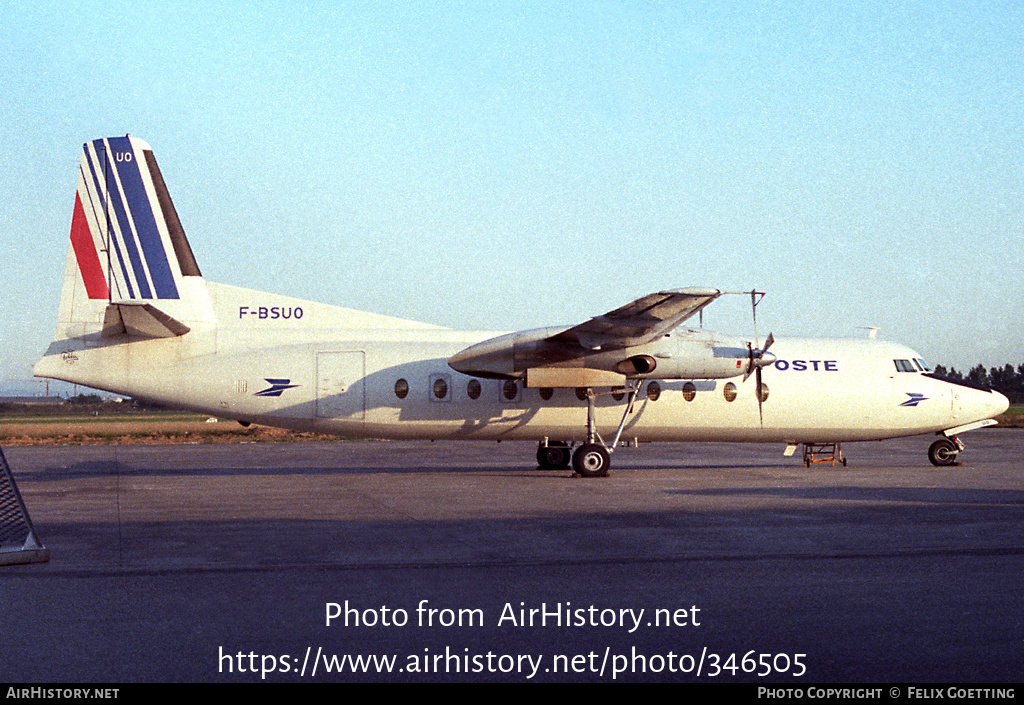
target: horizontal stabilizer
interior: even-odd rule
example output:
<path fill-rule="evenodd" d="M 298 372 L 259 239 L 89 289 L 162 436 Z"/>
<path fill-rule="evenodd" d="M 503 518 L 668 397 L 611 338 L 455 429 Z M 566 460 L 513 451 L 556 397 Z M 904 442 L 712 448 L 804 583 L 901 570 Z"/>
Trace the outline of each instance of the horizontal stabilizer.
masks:
<path fill-rule="evenodd" d="M 129 304 L 119 303 L 108 305 L 105 310 L 102 336 L 106 338 L 126 335 L 131 338 L 139 338 L 148 339 L 177 337 L 189 332 L 190 328 L 150 304 Z"/>

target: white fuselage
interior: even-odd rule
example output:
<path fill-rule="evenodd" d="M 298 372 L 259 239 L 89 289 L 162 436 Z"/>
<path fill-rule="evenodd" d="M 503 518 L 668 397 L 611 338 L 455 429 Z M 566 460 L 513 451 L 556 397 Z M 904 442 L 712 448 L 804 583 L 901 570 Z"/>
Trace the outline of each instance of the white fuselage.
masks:
<path fill-rule="evenodd" d="M 462 332 L 206 282 L 210 307 L 200 320 L 186 321 L 192 331 L 179 337 L 115 343 L 76 323 L 58 334 L 35 374 L 248 422 L 357 437 L 387 438 L 585 440 L 588 401 L 577 390 L 524 388 L 523 383 L 471 377 L 452 370 L 447 360 L 465 347 L 498 335 L 493 332 Z M 762 370 L 768 394 L 759 411 L 753 376 L 708 380 L 643 379 L 632 414 L 628 414 L 622 437 L 644 441 L 740 441 L 793 443 L 871 440 L 941 431 L 995 416 L 1006 408 L 1005 396 L 929 378 L 911 363 L 920 356 L 902 345 L 872 340 L 779 338 L 771 349 L 777 359 Z M 597 431 L 607 438 L 615 432 L 627 400 L 604 393 L 596 400 Z M 696 335 L 680 328 L 672 336 Z M 915 371 L 899 371 L 903 360 Z"/>

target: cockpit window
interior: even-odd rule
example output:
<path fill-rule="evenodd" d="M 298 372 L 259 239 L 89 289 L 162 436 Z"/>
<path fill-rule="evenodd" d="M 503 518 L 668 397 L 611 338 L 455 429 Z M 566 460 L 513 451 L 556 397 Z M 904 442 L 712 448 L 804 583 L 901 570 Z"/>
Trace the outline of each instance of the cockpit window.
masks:
<path fill-rule="evenodd" d="M 898 372 L 916 372 L 917 370 L 913 364 L 908 360 L 902 359 L 894 360 L 895 365 Z"/>
<path fill-rule="evenodd" d="M 922 371 L 927 372 L 931 372 L 931 370 L 927 364 L 921 359 L 915 357 L 914 361 Z"/>

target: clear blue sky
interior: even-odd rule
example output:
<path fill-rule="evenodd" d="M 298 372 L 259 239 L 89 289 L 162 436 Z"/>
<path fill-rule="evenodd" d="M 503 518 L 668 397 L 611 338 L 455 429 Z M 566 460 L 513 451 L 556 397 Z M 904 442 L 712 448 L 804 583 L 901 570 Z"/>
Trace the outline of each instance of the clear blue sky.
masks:
<path fill-rule="evenodd" d="M 4 154 L 0 174 L 1 275 L 4 286 L 2 380 L 25 379 L 53 333 L 82 142 L 129 132 L 151 143 L 206 279 L 457 327 L 509 330 L 582 321 L 656 289 L 697 286 L 768 291 L 757 317 L 760 335 L 861 336 L 858 326 L 878 326 L 881 337 L 909 344 L 933 363 L 962 367 L 1024 362 L 1024 5 L 1018 2 L 644 2 L 486 3 L 104 2 L 5 2 L 0 38 Z M 706 325 L 729 333 L 750 333 L 749 305 L 738 297 L 709 308 Z"/>

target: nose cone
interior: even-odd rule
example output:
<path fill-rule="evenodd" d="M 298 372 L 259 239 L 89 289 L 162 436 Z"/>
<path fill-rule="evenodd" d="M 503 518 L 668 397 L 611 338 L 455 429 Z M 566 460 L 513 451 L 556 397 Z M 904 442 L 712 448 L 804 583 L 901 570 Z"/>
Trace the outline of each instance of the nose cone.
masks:
<path fill-rule="evenodd" d="M 959 398 L 961 418 L 980 421 L 993 418 L 1005 412 L 1009 406 L 1009 401 L 1006 396 L 998 392 L 980 389 L 967 389 L 962 387 L 954 390 L 954 399 Z"/>
<path fill-rule="evenodd" d="M 994 417 L 1006 412 L 1009 407 L 1009 401 L 1007 397 L 998 392 L 992 391 L 991 394 L 992 398 L 988 401 L 990 417 Z"/>

